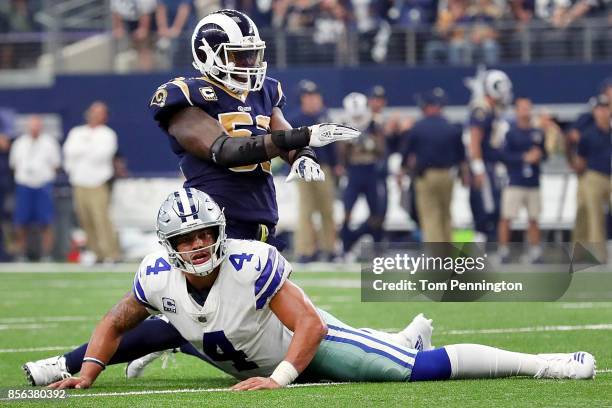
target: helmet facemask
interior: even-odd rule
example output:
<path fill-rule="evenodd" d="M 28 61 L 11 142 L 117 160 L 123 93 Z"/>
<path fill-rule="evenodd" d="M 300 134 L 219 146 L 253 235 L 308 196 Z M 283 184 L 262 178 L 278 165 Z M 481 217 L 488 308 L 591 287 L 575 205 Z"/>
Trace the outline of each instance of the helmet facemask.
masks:
<path fill-rule="evenodd" d="M 242 43 L 222 43 L 214 50 L 203 40 L 199 50 L 206 52 L 206 62 L 201 61 L 194 51 L 194 67 L 204 74 L 219 82 L 235 92 L 244 92 L 257 91 L 262 88 L 268 66 L 264 59 L 265 42 L 256 37 L 244 37 Z"/>
<path fill-rule="evenodd" d="M 222 262 L 226 255 L 226 245 L 225 222 L 220 224 L 206 225 L 201 225 L 194 229 L 185 232 L 181 231 L 180 233 L 167 235 L 161 232 L 158 232 L 160 243 L 167 250 L 171 264 L 176 268 L 182 271 L 199 276 L 205 276 L 209 274 Z M 177 246 L 177 242 L 179 238 L 200 230 L 209 228 L 216 227 L 216 239 L 214 243 L 208 246 L 187 251 L 178 251 Z M 200 260 L 208 254 L 208 259 L 202 263 Z"/>

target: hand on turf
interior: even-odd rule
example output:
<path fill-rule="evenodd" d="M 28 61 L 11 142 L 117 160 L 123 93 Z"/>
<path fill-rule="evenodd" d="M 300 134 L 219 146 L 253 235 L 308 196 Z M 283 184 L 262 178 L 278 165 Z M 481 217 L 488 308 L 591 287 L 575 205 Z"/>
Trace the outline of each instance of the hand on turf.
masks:
<path fill-rule="evenodd" d="M 267 389 L 274 389 L 281 388 L 281 386 L 269 377 L 253 377 L 236 384 L 231 389 L 235 391 L 247 391 Z"/>
<path fill-rule="evenodd" d="M 336 141 L 355 139 L 362 133 L 359 130 L 352 127 L 336 123 L 323 123 L 308 127 L 311 133 L 310 138 L 309 146 L 314 147 L 320 147 Z"/>
<path fill-rule="evenodd" d="M 291 170 L 285 181 L 290 182 L 301 179 L 307 182 L 316 181 L 325 181 L 325 175 L 322 170 L 318 163 L 311 158 L 306 156 L 302 156 L 295 161 L 292 165 Z"/>
<path fill-rule="evenodd" d="M 90 388 L 92 384 L 91 380 L 85 377 L 70 377 L 53 383 L 48 386 L 49 388 L 60 389 L 85 389 Z"/>

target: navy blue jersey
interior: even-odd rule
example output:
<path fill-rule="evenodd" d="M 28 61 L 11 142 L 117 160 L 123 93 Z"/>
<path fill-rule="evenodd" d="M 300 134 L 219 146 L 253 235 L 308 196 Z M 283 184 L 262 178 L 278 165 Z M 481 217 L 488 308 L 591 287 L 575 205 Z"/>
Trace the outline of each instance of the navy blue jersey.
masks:
<path fill-rule="evenodd" d="M 469 125 L 471 127 L 476 127 L 482 129 L 482 137 L 481 144 L 482 158 L 484 162 L 490 162 L 497 161 L 499 158 L 497 150 L 491 145 L 491 141 L 494 123 L 497 119 L 494 111 L 480 107 L 476 107 L 470 112 Z"/>
<path fill-rule="evenodd" d="M 452 124 L 443 115 L 432 115 L 423 118 L 416 122 L 406 135 L 406 142 L 403 153 L 403 163 L 409 154 L 415 154 L 417 162 L 417 174 L 429 168 L 448 168 L 458 164 L 465 159 L 465 149 L 462 140 L 462 132 L 460 127 Z"/>
<path fill-rule="evenodd" d="M 169 120 L 176 112 L 189 107 L 198 107 L 217 120 L 231 137 L 246 137 L 268 133 L 273 107 L 282 108 L 286 101 L 279 82 L 266 76 L 262 90 L 239 95 L 232 92 L 225 87 L 205 77 L 187 78 L 180 77 L 161 85 L 155 93 L 150 103 L 150 109 L 154 118 L 163 129 L 167 130 Z M 255 164 L 228 169 L 207 160 L 200 159 L 186 151 L 173 136 L 169 135 L 172 150 L 178 156 L 181 170 L 186 179 L 184 186 L 196 188 L 209 194 L 224 210 L 226 217 L 232 220 L 261 223 L 273 226 L 278 222 L 278 212 L 270 162 Z"/>
<path fill-rule="evenodd" d="M 612 130 L 605 131 L 593 124 L 583 130 L 578 146 L 578 154 L 586 160 L 587 168 L 607 175 L 612 174 Z"/>
<path fill-rule="evenodd" d="M 570 129 L 575 129 L 579 131 L 582 131 L 593 124 L 594 120 L 593 116 L 591 112 L 585 112 L 581 114 L 580 114 L 576 120 L 571 124 Z"/>
<path fill-rule="evenodd" d="M 525 129 L 518 127 L 514 122 L 506 134 L 504 143 L 502 149 L 502 156 L 506 166 L 509 178 L 509 185 L 513 186 L 530 187 L 538 187 L 540 175 L 540 164 L 529 164 L 523 161 L 523 155 L 534 147 L 539 147 L 543 154 L 543 160 L 546 156 L 544 144 L 544 136 L 541 130 L 533 128 Z"/>

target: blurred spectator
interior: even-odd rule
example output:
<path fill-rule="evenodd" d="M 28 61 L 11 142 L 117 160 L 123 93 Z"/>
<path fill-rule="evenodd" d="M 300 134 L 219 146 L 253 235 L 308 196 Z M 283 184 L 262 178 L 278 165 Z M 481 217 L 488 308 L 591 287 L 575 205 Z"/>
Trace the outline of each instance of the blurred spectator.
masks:
<path fill-rule="evenodd" d="M 503 11 L 493 0 L 475 0 L 468 9 L 466 22 L 470 25 L 469 40 L 471 54 L 470 61 L 477 63 L 484 63 L 488 65 L 496 64 L 499 60 L 499 46 L 497 40 L 499 34 L 495 27 L 495 23 L 501 18 Z"/>
<path fill-rule="evenodd" d="M 375 242 L 381 242 L 383 233 L 382 225 L 384 220 L 386 200 L 386 189 L 380 186 L 381 181 L 379 177 L 372 177 L 379 172 L 378 166 L 384 157 L 385 143 L 383 131 L 373 119 L 372 114 L 368 106 L 367 97 L 360 93 L 353 92 L 347 95 L 343 101 L 346 122 L 363 131 L 358 139 L 339 146 L 341 152 L 340 157 L 343 169 L 346 169 L 347 183 L 343 196 L 345 215 L 341 233 L 345 253 L 349 252 L 354 244 L 363 234 L 370 234 Z M 354 230 L 350 229 L 352 210 L 360 195 L 364 195 L 369 208 L 369 214 L 368 219 Z"/>
<path fill-rule="evenodd" d="M 163 61 L 170 64 L 170 67 L 166 66 L 168 68 L 176 66 L 176 54 L 178 50 L 178 44 L 182 33 L 186 31 L 192 24 L 193 0 L 158 0 L 158 4 L 155 13 L 158 35 L 157 49 L 161 51 L 163 57 Z"/>
<path fill-rule="evenodd" d="M 510 126 L 506 133 L 504 143 L 500 152 L 509 177 L 509 185 L 502 190 L 501 215 L 498 230 L 499 253 L 502 262 L 508 262 L 510 253 L 508 246 L 510 239 L 510 230 L 511 222 L 517 219 L 521 208 L 527 209 L 528 223 L 527 238 L 529 245 L 528 259 L 532 262 L 540 262 L 542 256 L 540 231 L 538 223 L 541 209 L 540 182 L 541 162 L 547 158 L 544 142 L 544 135 L 542 131 L 533 127 L 531 99 L 525 98 L 517 98 L 515 102 L 516 120 Z"/>
<path fill-rule="evenodd" d="M 463 24 L 467 19 L 468 4 L 467 0 L 448 0 L 447 6 L 439 10 L 438 17 L 435 27 L 434 33 L 437 38 L 428 42 L 425 47 L 425 60 L 426 64 L 444 63 L 448 60 L 449 63 L 455 65 L 464 64 L 468 62 L 471 54 L 469 45 L 466 36 L 466 28 Z"/>
<path fill-rule="evenodd" d="M 436 88 L 418 96 L 418 101 L 423 113 L 423 118 L 417 121 L 405 137 L 406 141 L 402 162 L 404 168 L 410 164 L 416 189 L 416 202 L 419 220 L 423 235 L 423 242 L 452 242 L 452 222 L 450 209 L 454 182 L 452 168 L 462 163 L 465 171 L 465 151 L 462 140 L 462 127 L 451 124 L 443 115 L 443 107 L 446 102 L 445 92 L 440 88 Z"/>
<path fill-rule="evenodd" d="M 13 191 L 13 179 L 9 164 L 9 153 L 11 145 L 11 141 L 14 134 L 13 122 L 13 117 L 12 112 L 6 109 L 1 109 L 0 112 L 0 262 L 5 262 L 10 259 L 5 246 L 5 228 L 4 221 L 10 218 L 6 213 L 5 205 L 7 196 Z"/>
<path fill-rule="evenodd" d="M 325 175 L 325 182 L 309 182 L 299 181 L 297 186 L 299 194 L 298 211 L 298 225 L 294 235 L 295 251 L 298 262 L 311 262 L 320 258 L 324 261 L 332 261 L 336 255 L 336 229 L 333 217 L 333 207 L 336 193 L 334 171 L 337 161 L 336 147 L 334 143 L 315 149 L 319 163 Z M 314 82 L 308 80 L 300 81 L 300 112 L 289 120 L 293 127 L 308 126 L 329 121 L 327 110 L 324 105 L 323 99 L 317 86 Z M 313 217 L 317 212 L 320 216 L 320 233 L 318 238 Z"/>
<path fill-rule="evenodd" d="M 604 262 L 607 258 L 604 245 L 607 240 L 605 216 L 605 207 L 609 206 L 611 189 L 610 178 L 612 171 L 611 167 L 612 147 L 612 130 L 610 126 L 611 115 L 609 98 L 604 93 L 592 98 L 590 102 L 594 121 L 593 124 L 583 129 L 578 144 L 576 167 L 577 171 L 584 171 L 581 177 L 582 189 L 586 220 L 586 242 L 602 245 L 598 250 L 599 260 Z"/>
<path fill-rule="evenodd" d="M 351 17 L 348 7 L 340 0 L 320 0 L 316 12 L 314 23 L 314 29 L 313 38 L 317 48 L 318 56 L 326 61 L 334 61 L 334 54 L 339 55 L 341 60 L 346 60 L 348 51 L 346 41 L 342 41 L 345 37 Z"/>
<path fill-rule="evenodd" d="M 314 27 L 314 23 L 316 11 L 312 0 L 278 0 L 273 3 L 273 26 L 277 28 L 281 28 L 289 33 L 296 33 L 305 28 L 310 28 Z"/>
<path fill-rule="evenodd" d="M 391 6 L 388 11 L 388 16 L 394 25 L 397 25 L 403 27 L 419 27 L 432 25 L 435 21 L 436 17 L 438 0 L 391 0 Z"/>
<path fill-rule="evenodd" d="M 69 132 L 63 148 L 64 152 L 64 167 L 69 176 L 69 180 L 73 188 L 74 205 L 80 225 L 87 235 L 87 247 L 95 253 L 98 262 L 114 262 L 120 259 L 120 255 L 116 235 L 109 214 L 111 194 L 109 183 L 114 174 L 113 159 L 117 149 L 117 134 L 106 125 L 108 114 L 107 105 L 97 100 L 86 110 L 86 124 L 74 128 Z"/>
<path fill-rule="evenodd" d="M 37 28 L 30 9 L 27 0 L 9 0 L 0 2 L 0 34 L 5 33 L 23 33 L 34 32 Z M 0 69 L 10 69 L 19 68 L 23 59 L 29 57 L 20 51 L 19 47 L 24 47 L 25 44 L 14 44 L 10 43 L 3 43 L 0 47 Z"/>
<path fill-rule="evenodd" d="M 16 260 L 25 261 L 28 253 L 27 248 L 27 236 L 31 227 L 37 225 L 40 229 L 42 244 L 42 261 L 50 261 L 53 244 L 53 235 L 52 226 L 54 219 L 53 192 L 53 182 L 61 163 L 60 150 L 59 144 L 55 138 L 43 132 L 43 123 L 41 117 L 34 114 L 29 121 L 28 132 L 17 138 L 12 146 L 10 154 L 10 165 L 15 175 L 15 204 L 14 221 L 16 237 Z"/>
<path fill-rule="evenodd" d="M 272 20 L 272 12 L 273 0 L 221 0 L 221 8 L 226 9 L 234 9 L 243 12 L 251 18 L 259 29 L 270 27 Z"/>
<path fill-rule="evenodd" d="M 153 68 L 152 33 L 153 14 L 156 7 L 156 0 L 111 0 L 112 23 L 113 29 L 112 28 L 113 37 L 118 40 L 122 40 L 126 38 L 126 33 L 129 34 L 129 39 L 131 46 L 138 52 L 138 66 L 141 71 L 151 71 Z"/>

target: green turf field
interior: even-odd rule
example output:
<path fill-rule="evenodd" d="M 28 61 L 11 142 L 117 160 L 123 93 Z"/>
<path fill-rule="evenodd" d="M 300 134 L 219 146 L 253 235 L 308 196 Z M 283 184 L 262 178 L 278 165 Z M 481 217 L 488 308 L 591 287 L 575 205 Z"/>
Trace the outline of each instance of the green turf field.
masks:
<path fill-rule="evenodd" d="M 109 367 L 92 389 L 76 392 L 66 401 L 58 401 L 57 406 L 202 406 L 275 406 L 279 407 L 306 406 L 455 406 L 582 406 L 589 407 L 612 406 L 612 303 L 423 303 L 360 303 L 359 274 L 296 272 L 292 279 L 303 287 L 317 305 L 354 326 L 397 330 L 404 327 L 419 311 L 434 319 L 434 345 L 458 343 L 480 343 L 525 352 L 564 352 L 587 350 L 597 357 L 598 374 L 594 381 L 558 381 L 521 378 L 502 380 L 480 380 L 427 383 L 347 384 L 315 386 L 260 392 L 238 393 L 224 390 L 235 382 L 232 378 L 194 358 L 180 355 L 163 370 L 160 361 L 155 361 L 142 379 L 126 381 L 122 366 Z M 131 287 L 132 273 L 89 272 L 85 273 L 0 273 L 0 388 L 26 387 L 26 380 L 20 368 L 22 363 L 58 354 L 87 340 L 98 318 Z M 17 406 L 27 404 L 14 402 L 4 405 Z"/>

